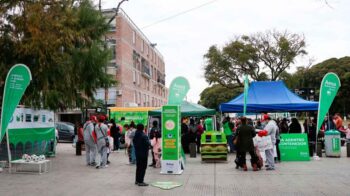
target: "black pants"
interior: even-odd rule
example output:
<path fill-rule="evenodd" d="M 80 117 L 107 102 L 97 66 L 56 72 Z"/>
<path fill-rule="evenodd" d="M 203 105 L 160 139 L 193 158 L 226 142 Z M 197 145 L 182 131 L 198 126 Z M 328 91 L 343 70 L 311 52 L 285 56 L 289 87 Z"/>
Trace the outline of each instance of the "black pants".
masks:
<path fill-rule="evenodd" d="M 197 153 L 200 153 L 201 139 L 201 135 L 197 135 L 196 141 L 197 147 Z"/>
<path fill-rule="evenodd" d="M 113 145 L 113 150 L 118 150 L 119 148 L 119 137 L 113 137 L 114 143 L 113 141 L 114 147 Z"/>
<path fill-rule="evenodd" d="M 277 160 L 280 161 L 281 160 L 280 155 L 280 151 L 279 146 L 280 140 L 278 139 L 277 138 L 276 143 L 277 156 Z"/>
<path fill-rule="evenodd" d="M 156 163 L 155 158 L 154 155 L 155 157 L 153 150 L 153 148 L 151 148 L 152 160 L 152 165 L 155 165 Z"/>
<path fill-rule="evenodd" d="M 239 152 L 238 152 L 237 156 L 239 160 L 238 163 L 239 161 L 239 166 L 241 166 L 242 167 L 245 163 L 246 165 L 246 153 L 244 150 L 243 152 L 241 151 Z M 256 164 L 258 160 L 257 156 L 254 150 L 253 151 L 249 151 L 249 153 L 251 157 L 251 162 L 252 164 Z"/>
<path fill-rule="evenodd" d="M 147 157 L 136 157 L 136 182 L 138 183 L 142 183 L 144 182 L 144 178 L 147 166 Z"/>
<path fill-rule="evenodd" d="M 77 141 L 76 146 L 76 155 L 78 156 L 82 155 L 82 146 L 84 143 L 84 141 Z"/>

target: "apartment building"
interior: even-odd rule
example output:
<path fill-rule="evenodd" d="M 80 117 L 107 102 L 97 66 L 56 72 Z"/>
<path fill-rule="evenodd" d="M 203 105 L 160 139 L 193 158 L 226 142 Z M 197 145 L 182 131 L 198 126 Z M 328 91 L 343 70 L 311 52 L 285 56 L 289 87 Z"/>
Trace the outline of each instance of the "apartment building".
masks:
<path fill-rule="evenodd" d="M 136 25 L 124 11 L 120 9 L 117 17 L 113 18 L 116 12 L 112 9 L 102 11 L 108 20 L 113 19 L 111 22 L 111 28 L 105 39 L 112 51 L 112 59 L 106 71 L 109 74 L 115 77 L 118 82 L 117 86 L 106 89 L 99 89 L 96 94 L 96 99 L 100 99 L 106 101 L 108 105 L 113 105 L 119 107 L 128 107 L 137 106 L 158 107 L 164 105 L 167 101 L 168 90 L 165 86 L 165 65 L 163 55 L 156 49 L 156 44 L 151 42 Z"/>

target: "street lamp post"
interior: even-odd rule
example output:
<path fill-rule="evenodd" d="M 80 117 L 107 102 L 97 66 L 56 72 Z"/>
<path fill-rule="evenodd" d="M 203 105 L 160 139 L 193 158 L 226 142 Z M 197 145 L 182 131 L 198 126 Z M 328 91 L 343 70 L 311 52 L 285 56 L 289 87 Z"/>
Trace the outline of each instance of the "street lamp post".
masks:
<path fill-rule="evenodd" d="M 115 10 L 115 13 L 113 17 L 108 21 L 108 25 L 112 22 L 115 17 L 117 17 L 120 7 L 125 1 L 129 1 L 127 0 L 121 0 L 118 4 Z M 108 112 L 108 88 L 106 85 L 105 90 L 105 111 L 107 115 Z M 99 11 L 102 12 L 101 5 L 101 0 L 99 0 Z M 105 74 L 107 74 L 107 65 L 105 69 Z M 107 41 L 107 37 L 105 35 L 105 42 Z M 117 29 L 116 30 L 117 32 Z M 115 51 L 115 48 L 114 49 Z"/>

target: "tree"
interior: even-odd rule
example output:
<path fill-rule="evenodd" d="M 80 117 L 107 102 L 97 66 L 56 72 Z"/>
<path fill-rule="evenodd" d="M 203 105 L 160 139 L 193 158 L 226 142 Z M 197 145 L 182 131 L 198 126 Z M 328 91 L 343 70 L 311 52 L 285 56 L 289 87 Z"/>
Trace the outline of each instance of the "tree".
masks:
<path fill-rule="evenodd" d="M 203 90 L 200 95 L 200 101 L 199 103 L 204 106 L 210 108 L 214 108 L 218 110 L 218 106 L 222 103 L 227 102 L 236 96 L 243 92 L 243 88 L 241 88 L 229 89 L 219 84 L 214 84 L 214 85 Z"/>
<path fill-rule="evenodd" d="M 25 104 L 34 107 L 40 107 L 54 109 L 62 109 L 82 106 L 83 103 L 92 101 L 95 90 L 98 88 L 112 85 L 114 81 L 111 77 L 105 74 L 105 70 L 109 61 L 110 51 L 106 49 L 104 41 L 101 39 L 109 28 L 105 18 L 92 6 L 92 2 L 88 0 L 39 0 L 35 1 L 19 0 L 2 0 L 0 4 L 0 62 L 1 72 L 0 81 L 4 81 L 7 72 L 13 64 L 20 62 L 26 64 L 32 72 L 33 80 L 29 86 L 23 98 Z"/>
<path fill-rule="evenodd" d="M 236 86 L 243 86 L 242 77 L 245 73 L 252 79 L 257 81 L 266 80 L 277 80 L 281 74 L 293 64 L 296 57 L 306 54 L 304 36 L 290 33 L 286 31 L 282 32 L 274 31 L 268 31 L 264 33 L 256 33 L 248 36 L 244 35 L 238 36 L 234 40 L 227 44 L 221 49 L 216 46 L 211 46 L 208 51 L 204 56 L 206 61 L 204 69 L 205 71 L 205 77 L 209 84 L 217 83 L 228 88 L 233 88 Z M 264 73 L 264 70 L 268 70 L 268 74 Z"/>
<path fill-rule="evenodd" d="M 308 88 L 315 88 L 317 98 L 319 95 L 319 90 L 322 79 L 327 72 L 332 72 L 336 73 L 339 77 L 341 82 L 341 86 L 335 99 L 331 107 L 330 112 L 332 113 L 339 112 L 347 115 L 350 111 L 349 104 L 350 106 L 350 100 L 347 98 L 350 97 L 350 57 L 344 57 L 339 59 L 336 58 L 332 58 L 312 66 L 309 68 L 305 68 L 301 67 L 293 74 L 292 74 L 290 78 L 286 80 L 287 86 L 292 89 L 305 87 Z"/>

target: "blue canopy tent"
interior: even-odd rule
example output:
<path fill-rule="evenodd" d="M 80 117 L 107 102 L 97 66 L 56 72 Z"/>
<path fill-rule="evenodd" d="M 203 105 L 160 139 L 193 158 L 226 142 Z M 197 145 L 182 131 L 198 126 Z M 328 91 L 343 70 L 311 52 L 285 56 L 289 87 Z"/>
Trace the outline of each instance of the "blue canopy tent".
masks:
<path fill-rule="evenodd" d="M 283 81 L 260 81 L 258 82 L 252 82 L 249 87 L 247 99 L 247 112 L 253 112 L 257 113 L 264 112 L 285 112 L 308 111 L 318 111 L 318 102 L 304 100 L 290 91 L 285 85 Z M 242 112 L 244 103 L 243 101 L 244 97 L 243 93 L 238 96 L 230 101 L 226 103 L 222 103 L 219 108 L 222 113 L 233 113 Z"/>

